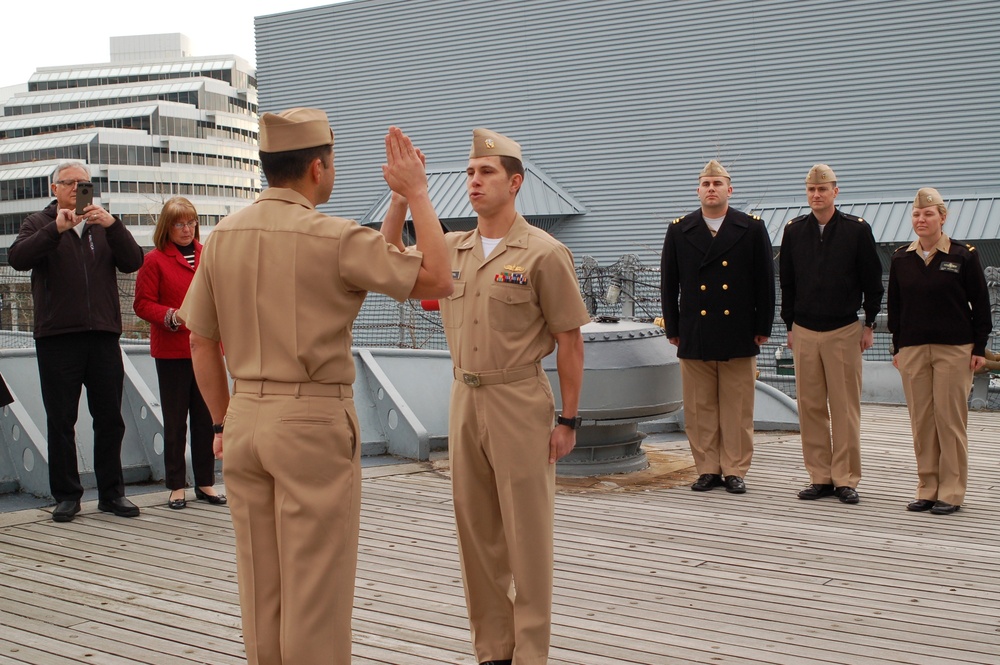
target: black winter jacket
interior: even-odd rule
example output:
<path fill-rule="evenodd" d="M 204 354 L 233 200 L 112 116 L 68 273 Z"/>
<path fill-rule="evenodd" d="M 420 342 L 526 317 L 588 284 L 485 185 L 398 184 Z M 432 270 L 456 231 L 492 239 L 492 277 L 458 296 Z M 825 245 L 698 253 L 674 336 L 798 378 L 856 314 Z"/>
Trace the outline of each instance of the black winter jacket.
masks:
<path fill-rule="evenodd" d="M 781 318 L 790 330 L 793 323 L 814 331 L 823 332 L 837 329 L 858 321 L 858 309 L 864 308 L 866 324 L 873 324 L 880 310 L 883 293 L 882 270 L 872 229 L 863 219 L 836 210 L 821 237 L 816 219 L 811 213 L 791 220 L 785 227 L 779 254 L 779 275 L 782 294 Z"/>
<path fill-rule="evenodd" d="M 127 274 L 138 270 L 143 261 L 143 252 L 132 235 L 118 219 L 108 229 L 98 225 L 88 226 L 81 237 L 74 229 L 59 234 L 56 223 L 57 205 L 55 200 L 43 210 L 27 217 L 22 224 L 17 238 L 9 249 L 8 263 L 17 270 L 30 270 L 35 314 L 34 338 L 86 331 L 102 331 L 121 334 L 122 328 L 116 269 Z"/>

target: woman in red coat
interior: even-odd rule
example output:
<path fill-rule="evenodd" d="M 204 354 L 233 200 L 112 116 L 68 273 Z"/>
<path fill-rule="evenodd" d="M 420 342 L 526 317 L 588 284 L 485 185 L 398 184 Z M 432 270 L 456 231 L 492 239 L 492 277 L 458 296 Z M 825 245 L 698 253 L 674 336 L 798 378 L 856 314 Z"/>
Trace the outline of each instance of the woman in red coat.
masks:
<path fill-rule="evenodd" d="M 185 491 L 186 483 L 185 445 L 187 437 L 186 420 L 190 417 L 192 463 L 196 497 L 217 505 L 226 503 L 225 496 L 215 491 L 215 463 L 212 447 L 214 437 L 211 416 L 195 382 L 189 344 L 190 334 L 177 314 L 192 280 L 200 258 L 199 225 L 196 208 L 185 198 L 175 197 L 165 203 L 152 238 L 156 247 L 147 255 L 137 277 L 134 304 L 134 313 L 150 323 L 151 354 L 155 360 L 164 425 L 164 459 L 166 487 L 171 490 L 168 505 L 175 510 L 186 507 Z"/>

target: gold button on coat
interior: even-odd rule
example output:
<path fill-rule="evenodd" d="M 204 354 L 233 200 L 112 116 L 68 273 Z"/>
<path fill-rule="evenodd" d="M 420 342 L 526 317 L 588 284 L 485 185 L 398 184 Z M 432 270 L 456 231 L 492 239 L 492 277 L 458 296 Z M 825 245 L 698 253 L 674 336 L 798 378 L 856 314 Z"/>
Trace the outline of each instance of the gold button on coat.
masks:
<path fill-rule="evenodd" d="M 722 287 L 723 290 L 728 290 L 728 286 L 727 284 L 723 284 Z"/>
<path fill-rule="evenodd" d="M 731 312 L 727 309 L 728 310 L 724 310 L 724 315 L 728 316 L 730 313 Z"/>
<path fill-rule="evenodd" d="M 707 311 L 705 310 L 701 310 L 701 314 L 702 316 L 706 316 L 707 315 Z"/>
<path fill-rule="evenodd" d="M 724 267 L 728 266 L 728 261 L 724 261 L 726 260 L 722 261 L 722 266 Z"/>
<path fill-rule="evenodd" d="M 707 286 L 703 284 L 700 288 L 703 292 L 704 291 L 707 289 Z"/>

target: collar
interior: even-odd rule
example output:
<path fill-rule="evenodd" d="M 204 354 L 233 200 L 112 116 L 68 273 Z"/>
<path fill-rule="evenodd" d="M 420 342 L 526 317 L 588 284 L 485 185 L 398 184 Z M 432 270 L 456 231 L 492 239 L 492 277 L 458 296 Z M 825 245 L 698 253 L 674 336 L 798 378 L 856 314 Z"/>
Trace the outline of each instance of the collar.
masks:
<path fill-rule="evenodd" d="M 941 237 L 932 249 L 946 254 L 950 252 L 951 243 L 950 239 L 947 235 L 942 233 Z M 919 239 L 915 239 L 907 248 L 906 252 L 914 252 L 921 249 L 919 243 Z"/>
<path fill-rule="evenodd" d="M 314 209 L 312 203 L 301 194 L 295 190 L 289 188 L 269 187 L 260 194 L 255 204 L 267 200 L 276 200 L 301 205 L 309 209 Z"/>
<path fill-rule="evenodd" d="M 526 248 L 531 227 L 521 214 L 517 213 L 514 221 L 507 233 L 501 240 L 500 246 Z M 478 227 L 464 240 L 458 246 L 458 250 L 468 250 L 481 245 L 481 240 L 482 236 Z"/>

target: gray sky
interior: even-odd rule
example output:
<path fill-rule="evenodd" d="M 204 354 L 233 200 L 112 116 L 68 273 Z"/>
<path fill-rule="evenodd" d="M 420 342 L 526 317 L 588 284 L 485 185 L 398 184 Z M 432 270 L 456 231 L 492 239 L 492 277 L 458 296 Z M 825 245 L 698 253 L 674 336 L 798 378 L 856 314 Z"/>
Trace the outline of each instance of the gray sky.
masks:
<path fill-rule="evenodd" d="M 99 0 L 92 2 L 57 0 L 7 0 L 3 6 L 4 29 L 0 47 L 0 87 L 25 83 L 37 67 L 108 62 L 110 55 L 110 37 L 180 32 L 190 38 L 194 56 L 235 53 L 255 65 L 254 17 L 309 7 L 333 4 L 342 0 L 238 0 L 231 2 L 216 0 L 165 0 L 158 2 Z"/>

